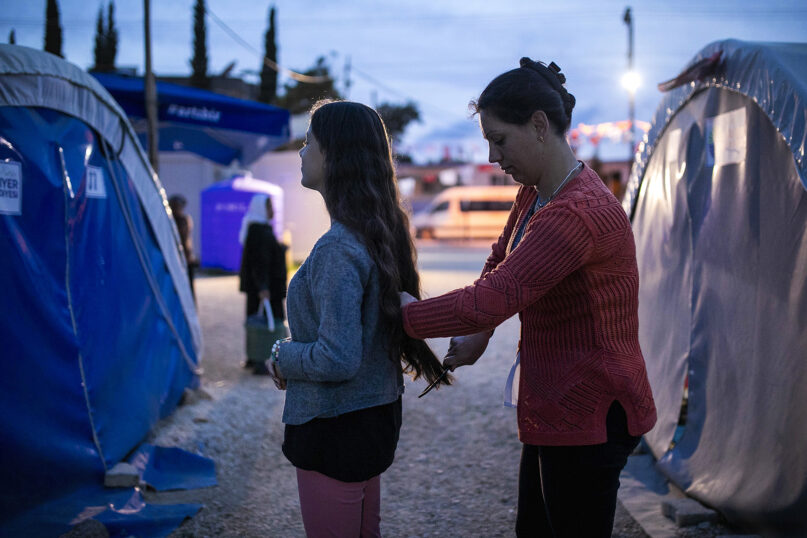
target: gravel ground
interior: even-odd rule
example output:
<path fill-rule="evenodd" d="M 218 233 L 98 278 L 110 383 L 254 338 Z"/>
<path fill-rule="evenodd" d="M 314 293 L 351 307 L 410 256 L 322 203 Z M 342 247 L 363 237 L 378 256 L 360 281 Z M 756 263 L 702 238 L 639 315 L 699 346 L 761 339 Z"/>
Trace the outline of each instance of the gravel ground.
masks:
<path fill-rule="evenodd" d="M 145 492 L 148 500 L 158 503 L 190 502 L 205 505 L 194 518 L 185 521 L 170 537 L 268 536 L 285 537 L 304 536 L 298 501 L 294 468 L 281 453 L 283 430 L 281 419 L 284 397 L 267 378 L 254 376 L 242 368 L 244 295 L 238 293 L 236 276 L 201 277 L 196 280 L 200 317 L 205 339 L 202 390 L 154 429 L 150 443 L 180 447 L 216 460 L 218 487 L 174 492 Z M 388 537 L 451 536 L 514 536 L 517 476 L 520 445 L 517 441 L 515 411 L 501 406 L 501 387 L 514 355 L 519 323 L 514 317 L 499 328 L 480 364 L 457 371 L 456 385 L 433 391 L 420 400 L 417 396 L 426 384 L 407 379 L 403 405 L 403 426 L 394 464 L 382 477 L 382 533 Z M 617 513 L 613 536 L 635 538 L 647 536 L 620 504 Z M 435 274 L 423 286 L 434 293 L 459 285 L 449 273 Z M 679 536 L 696 537 L 723 534 L 717 527 L 683 530 Z M 447 338 L 429 341 L 439 357 L 447 347 Z"/>

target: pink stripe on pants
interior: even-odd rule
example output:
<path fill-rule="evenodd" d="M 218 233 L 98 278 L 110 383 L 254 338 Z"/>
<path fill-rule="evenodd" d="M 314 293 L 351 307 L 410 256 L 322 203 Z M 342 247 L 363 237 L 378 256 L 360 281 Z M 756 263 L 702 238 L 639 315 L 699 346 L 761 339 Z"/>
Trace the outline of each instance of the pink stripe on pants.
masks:
<path fill-rule="evenodd" d="M 314 471 L 308 471 L 297 468 L 298 490 L 304 527 L 308 538 L 332 537 L 369 538 L 380 538 L 380 474 L 364 482 L 343 482 Z"/>

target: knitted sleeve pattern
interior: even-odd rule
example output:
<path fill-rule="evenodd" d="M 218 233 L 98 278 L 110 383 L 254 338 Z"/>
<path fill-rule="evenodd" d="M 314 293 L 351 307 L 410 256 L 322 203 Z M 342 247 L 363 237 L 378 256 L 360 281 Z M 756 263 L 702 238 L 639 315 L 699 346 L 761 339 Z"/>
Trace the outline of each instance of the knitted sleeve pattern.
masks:
<path fill-rule="evenodd" d="M 566 277 L 587 262 L 594 252 L 593 235 L 578 210 L 570 202 L 545 207 L 533 218 L 517 248 L 473 284 L 441 296 L 412 303 L 403 309 L 404 327 L 409 336 L 420 338 L 463 335 L 491 329 L 539 299 Z"/>

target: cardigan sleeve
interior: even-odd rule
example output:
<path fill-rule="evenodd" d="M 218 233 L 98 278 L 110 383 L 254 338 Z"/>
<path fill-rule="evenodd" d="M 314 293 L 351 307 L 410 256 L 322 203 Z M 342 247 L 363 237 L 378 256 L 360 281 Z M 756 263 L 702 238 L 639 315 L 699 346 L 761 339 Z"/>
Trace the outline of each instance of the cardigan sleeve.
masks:
<path fill-rule="evenodd" d="M 402 311 L 405 331 L 413 338 L 442 337 L 464 335 L 492 329 L 539 299 L 567 276 L 583 266 L 594 252 L 593 235 L 577 210 L 567 205 L 553 205 L 539 212 L 532 218 L 519 245 L 493 269 L 471 285 L 440 296 L 407 304 Z"/>
<path fill-rule="evenodd" d="M 370 275 L 371 261 L 356 249 L 338 242 L 333 242 L 319 246 L 313 255 L 308 282 L 317 312 L 310 314 L 320 319 L 315 342 L 302 342 L 294 341 L 283 344 L 280 348 L 278 359 L 281 372 L 286 379 L 301 379 L 320 382 L 328 381 L 335 382 L 349 380 L 355 376 L 360 366 L 362 355 L 362 306 L 364 291 Z"/>

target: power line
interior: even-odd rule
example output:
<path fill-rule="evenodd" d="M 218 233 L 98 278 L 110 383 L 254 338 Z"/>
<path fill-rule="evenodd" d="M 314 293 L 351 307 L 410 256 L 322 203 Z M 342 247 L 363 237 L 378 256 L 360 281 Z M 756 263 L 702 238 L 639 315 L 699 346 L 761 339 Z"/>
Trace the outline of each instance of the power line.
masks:
<path fill-rule="evenodd" d="M 306 83 L 324 83 L 333 79 L 328 76 L 313 76 L 302 74 L 281 66 L 261 53 L 250 44 L 242 38 L 214 13 L 209 8 L 205 8 L 207 13 L 231 38 L 250 51 L 263 58 L 264 64 L 277 72 L 283 72 L 296 81 Z"/>
<path fill-rule="evenodd" d="M 309 14 L 304 17 L 291 17 L 286 19 L 286 23 L 310 25 L 317 22 L 336 22 L 351 23 L 372 22 L 376 23 L 389 22 L 397 25 L 403 22 L 459 22 L 476 20 L 482 22 L 503 21 L 521 21 L 536 16 L 550 16 L 565 18 L 601 20 L 603 16 L 611 15 L 616 11 L 610 8 L 588 9 L 582 12 L 565 8 L 543 9 L 513 13 L 476 13 L 431 15 L 411 14 L 398 14 L 389 16 L 367 15 L 356 15 L 327 17 Z M 727 16 L 731 18 L 769 19 L 802 17 L 807 15 L 807 8 L 789 8 L 747 7 L 743 8 L 715 6 L 691 6 L 685 10 L 661 7 L 641 7 L 642 17 L 657 16 L 665 20 L 669 17 L 691 19 L 704 16 Z M 40 26 L 44 23 L 40 17 L 2 17 L 0 23 L 19 26 Z M 91 26 L 95 24 L 91 19 L 66 17 L 61 20 L 62 27 Z M 153 23 L 159 25 L 184 25 L 185 22 L 173 18 L 169 19 L 155 19 Z M 143 19 L 123 17 L 117 20 L 118 25 L 141 24 Z M 254 22 L 255 18 L 242 18 L 246 22 Z"/>
<path fill-rule="evenodd" d="M 404 100 L 416 102 L 442 114 L 455 115 L 454 113 L 444 110 L 440 107 L 419 101 L 394 89 L 354 66 L 350 68 L 360 76 L 386 92 L 393 94 Z M 279 65 L 268 58 L 264 56 L 263 60 L 268 66 L 278 72 L 282 71 L 298 82 L 313 83 L 320 83 L 332 80 L 331 77 L 319 76 L 310 76 L 295 72 Z M 231 37 L 241 45 L 250 51 L 260 56 L 262 56 L 258 50 L 242 38 L 214 13 L 207 7 L 207 12 L 216 23 Z"/>
<path fill-rule="evenodd" d="M 414 102 L 431 109 L 435 112 L 442 114 L 459 117 L 459 114 L 446 110 L 441 107 L 427 103 L 424 103 L 386 85 L 365 72 L 352 65 L 352 69 L 360 76 L 377 87 L 404 100 Z"/>

